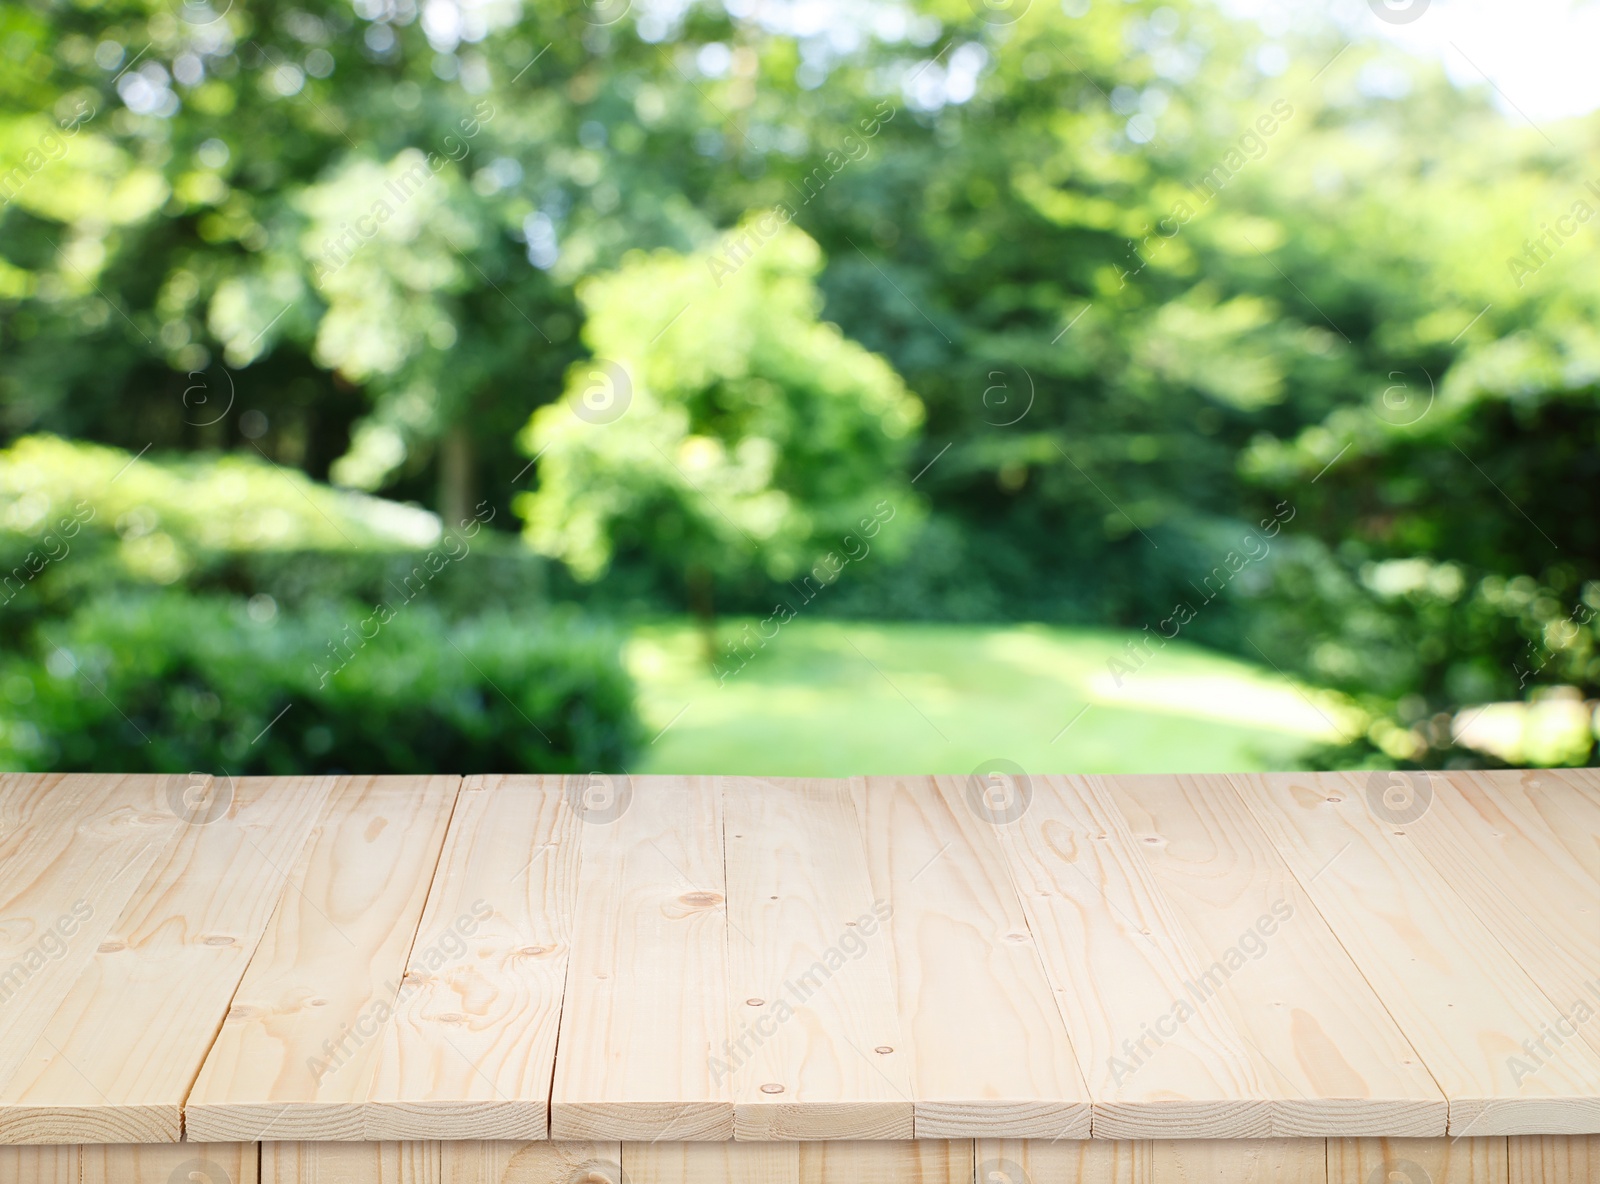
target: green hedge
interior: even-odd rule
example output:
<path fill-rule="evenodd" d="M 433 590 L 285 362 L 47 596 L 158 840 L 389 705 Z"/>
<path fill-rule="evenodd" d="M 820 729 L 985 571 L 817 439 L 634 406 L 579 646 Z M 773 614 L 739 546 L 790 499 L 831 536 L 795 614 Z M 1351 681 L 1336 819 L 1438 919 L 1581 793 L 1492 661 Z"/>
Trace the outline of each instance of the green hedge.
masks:
<path fill-rule="evenodd" d="M 0 458 L 0 768 L 230 773 L 576 771 L 622 767 L 638 741 L 630 681 L 621 665 L 619 636 L 573 612 L 545 609 L 542 562 L 489 522 L 489 510 L 447 532 L 425 511 L 318 485 L 301 474 L 246 455 L 143 457 L 95 445 L 40 436 L 15 441 Z"/>
<path fill-rule="evenodd" d="M 0 647 L 22 648 L 33 625 L 70 615 L 87 600 L 117 590 L 184 588 L 193 593 L 268 594 L 289 609 L 339 601 L 422 600 L 452 617 L 501 608 L 521 611 L 544 601 L 544 562 L 502 529 L 486 506 L 475 520 L 442 531 L 438 518 L 427 511 L 318 484 L 300 473 L 254 457 L 230 454 L 136 457 L 120 450 L 46 436 L 25 437 L 0 453 Z"/>
<path fill-rule="evenodd" d="M 233 774 L 579 771 L 622 768 L 639 740 L 630 682 L 620 662 L 620 636 L 569 611 L 482 614 L 453 620 L 428 603 L 396 600 L 377 609 L 356 601 L 286 612 L 265 597 L 197 596 L 175 590 L 93 599 L 64 619 L 40 624 L 27 655 L 0 662 L 0 763 L 9 768 L 73 771 L 199 771 Z"/>

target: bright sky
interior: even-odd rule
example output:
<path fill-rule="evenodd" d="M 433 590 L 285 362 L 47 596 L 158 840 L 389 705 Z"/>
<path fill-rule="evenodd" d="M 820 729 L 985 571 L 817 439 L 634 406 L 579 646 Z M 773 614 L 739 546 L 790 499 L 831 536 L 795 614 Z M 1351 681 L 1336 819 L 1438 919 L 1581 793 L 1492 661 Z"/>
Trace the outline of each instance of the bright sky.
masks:
<path fill-rule="evenodd" d="M 1439 59 L 1457 85 L 1482 85 L 1486 75 L 1500 92 L 1496 102 L 1514 119 L 1519 113 L 1535 123 L 1586 113 L 1600 107 L 1600 0 L 1369 0 L 1230 0 L 1218 0 L 1226 10 L 1273 20 L 1333 19 L 1352 37 L 1382 36 L 1417 53 Z M 1389 19 L 1380 19 L 1374 8 L 1383 9 Z"/>

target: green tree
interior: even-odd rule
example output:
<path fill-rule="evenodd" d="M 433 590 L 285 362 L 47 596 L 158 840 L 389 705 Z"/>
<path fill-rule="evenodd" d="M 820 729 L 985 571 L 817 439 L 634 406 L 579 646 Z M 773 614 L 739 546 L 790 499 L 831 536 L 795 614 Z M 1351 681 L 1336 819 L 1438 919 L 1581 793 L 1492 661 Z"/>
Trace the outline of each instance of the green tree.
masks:
<path fill-rule="evenodd" d="M 540 459 L 539 488 L 518 502 L 532 544 L 589 581 L 600 576 L 618 550 L 640 550 L 682 573 L 692 609 L 704 625 L 708 660 L 714 655 L 714 582 L 754 571 L 777 581 L 800 575 L 830 583 L 839 554 L 894 515 L 917 516 L 903 469 L 923 410 L 888 364 L 817 318 L 820 301 L 813 282 L 823 260 L 815 243 L 773 211 L 752 219 L 708 251 L 686 256 L 665 252 L 632 256 L 618 272 L 586 281 L 579 291 L 588 314 L 582 335 L 595 357 L 572 367 L 564 400 L 535 412 L 525 437 L 525 448 Z"/>

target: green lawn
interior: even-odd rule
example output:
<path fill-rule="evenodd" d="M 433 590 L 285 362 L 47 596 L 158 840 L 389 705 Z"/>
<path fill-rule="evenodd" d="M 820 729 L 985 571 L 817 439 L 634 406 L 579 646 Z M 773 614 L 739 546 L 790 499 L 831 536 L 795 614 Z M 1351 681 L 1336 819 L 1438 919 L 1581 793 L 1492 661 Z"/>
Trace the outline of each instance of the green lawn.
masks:
<path fill-rule="evenodd" d="M 837 776 L 889 772 L 968 773 L 981 762 L 1002 757 L 1032 772 L 1203 772 L 1297 767 L 1297 753 L 1349 723 L 1336 705 L 1261 668 L 1190 645 L 1172 643 L 1119 684 L 1108 665 L 1132 635 L 1116 631 L 1041 627 L 855 623 L 794 620 L 721 685 L 700 660 L 696 633 L 684 622 L 639 625 L 626 651 L 650 739 L 634 772 Z M 725 640 L 737 636 L 747 622 L 729 620 L 720 627 Z"/>

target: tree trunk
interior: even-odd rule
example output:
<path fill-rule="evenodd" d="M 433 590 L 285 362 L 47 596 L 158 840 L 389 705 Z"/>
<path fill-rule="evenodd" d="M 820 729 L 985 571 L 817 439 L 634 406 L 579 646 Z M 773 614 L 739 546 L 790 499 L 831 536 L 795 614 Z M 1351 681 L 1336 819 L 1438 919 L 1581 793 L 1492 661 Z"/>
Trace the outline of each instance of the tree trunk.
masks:
<path fill-rule="evenodd" d="M 471 438 L 464 426 L 456 425 L 450 428 L 439 444 L 438 461 L 438 493 L 437 506 L 445 531 L 458 531 L 473 517 L 474 481 L 474 452 Z"/>
<path fill-rule="evenodd" d="M 714 669 L 717 657 L 717 643 L 713 594 L 713 579 L 710 570 L 701 564 L 691 564 L 686 571 L 686 580 L 690 610 L 700 630 L 703 657 L 708 667 Z"/>

